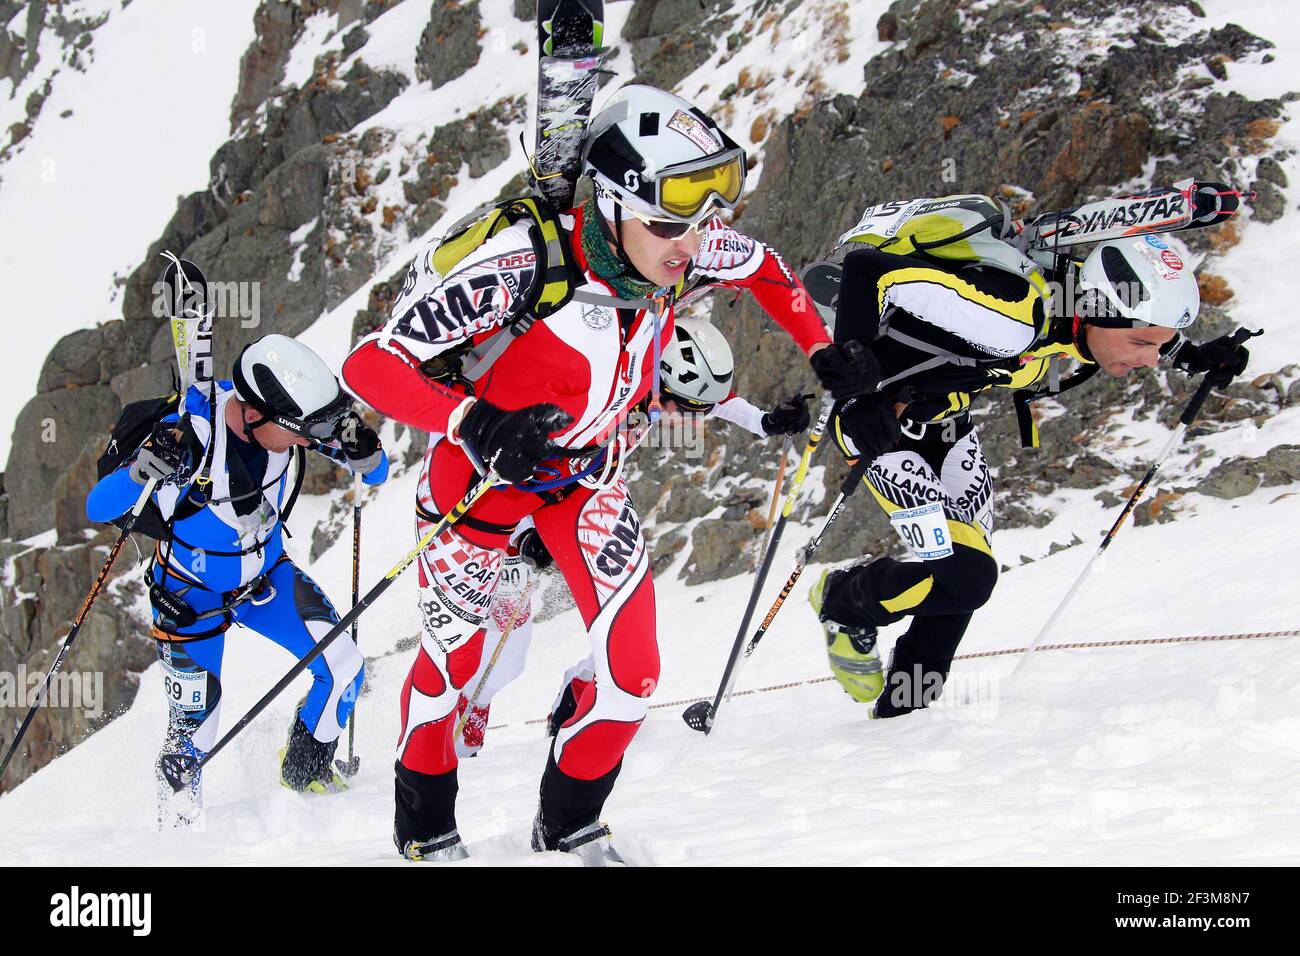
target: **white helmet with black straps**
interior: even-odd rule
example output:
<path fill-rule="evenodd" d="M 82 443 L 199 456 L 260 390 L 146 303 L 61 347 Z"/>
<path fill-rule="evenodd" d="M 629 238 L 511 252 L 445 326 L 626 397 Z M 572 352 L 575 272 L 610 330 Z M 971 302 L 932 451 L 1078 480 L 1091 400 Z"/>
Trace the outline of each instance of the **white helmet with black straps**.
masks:
<path fill-rule="evenodd" d="M 1133 327 L 1156 326 L 1179 329 L 1189 326 L 1197 316 L 1200 304 L 1199 288 L 1192 270 L 1178 251 L 1156 234 L 1101 242 L 1088 256 L 1081 269 L 1079 285 L 1084 292 L 1075 313 L 1085 322 L 1104 327 Z"/>
<path fill-rule="evenodd" d="M 269 334 L 246 346 L 235 361 L 232 375 L 236 396 L 262 414 L 263 420 L 250 425 L 250 429 L 270 422 L 301 436 L 324 441 L 332 437 L 340 420 L 351 409 L 351 399 L 341 388 L 336 378 L 324 361 L 311 349 L 297 340 L 281 334 Z"/>
<path fill-rule="evenodd" d="M 660 366 L 662 395 L 688 410 L 707 411 L 731 393 L 734 374 L 734 361 L 731 349 L 726 339 L 712 324 L 700 319 L 684 317 L 676 319 L 672 340 L 662 351 Z"/>
<path fill-rule="evenodd" d="M 593 179 L 599 200 L 616 203 L 638 218 L 697 225 L 720 208 L 734 208 L 742 195 L 747 161 L 743 150 L 710 117 L 681 97 L 653 87 L 633 84 L 620 89 L 593 118 L 583 145 L 582 170 Z"/>

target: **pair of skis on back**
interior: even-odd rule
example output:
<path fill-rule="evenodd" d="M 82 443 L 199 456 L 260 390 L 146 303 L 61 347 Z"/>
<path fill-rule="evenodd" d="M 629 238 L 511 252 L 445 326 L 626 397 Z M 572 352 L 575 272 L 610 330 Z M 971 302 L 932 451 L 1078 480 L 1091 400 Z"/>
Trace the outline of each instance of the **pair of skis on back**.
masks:
<path fill-rule="evenodd" d="M 535 152 L 531 164 L 534 187 L 558 213 L 571 208 L 581 168 L 581 155 L 603 62 L 609 51 L 603 47 L 604 0 L 540 0 L 538 7 L 538 29 L 539 53 Z"/>

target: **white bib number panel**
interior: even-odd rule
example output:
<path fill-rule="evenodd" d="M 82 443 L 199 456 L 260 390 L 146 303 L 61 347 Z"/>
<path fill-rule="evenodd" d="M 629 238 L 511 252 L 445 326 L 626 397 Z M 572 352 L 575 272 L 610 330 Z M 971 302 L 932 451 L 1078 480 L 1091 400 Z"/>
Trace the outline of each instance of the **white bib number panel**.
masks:
<path fill-rule="evenodd" d="M 921 560 L 936 560 L 951 556 L 954 552 L 949 526 L 941 503 L 935 502 L 921 507 L 896 511 L 890 517 L 891 524 L 914 556 Z"/>
<path fill-rule="evenodd" d="M 204 711 L 207 707 L 208 671 L 192 672 L 179 671 L 166 661 L 162 661 L 164 690 L 170 704 L 180 710 L 188 712 Z"/>

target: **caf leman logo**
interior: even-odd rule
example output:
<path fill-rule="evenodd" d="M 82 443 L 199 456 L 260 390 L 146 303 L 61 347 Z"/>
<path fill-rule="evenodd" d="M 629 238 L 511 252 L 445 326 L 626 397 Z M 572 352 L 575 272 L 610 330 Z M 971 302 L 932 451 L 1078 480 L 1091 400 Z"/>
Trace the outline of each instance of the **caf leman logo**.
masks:
<path fill-rule="evenodd" d="M 150 893 L 82 893 L 77 885 L 73 885 L 68 893 L 56 893 L 51 898 L 50 924 L 54 927 L 129 927 L 134 936 L 148 936 L 151 932 L 151 920 L 152 898 Z"/>

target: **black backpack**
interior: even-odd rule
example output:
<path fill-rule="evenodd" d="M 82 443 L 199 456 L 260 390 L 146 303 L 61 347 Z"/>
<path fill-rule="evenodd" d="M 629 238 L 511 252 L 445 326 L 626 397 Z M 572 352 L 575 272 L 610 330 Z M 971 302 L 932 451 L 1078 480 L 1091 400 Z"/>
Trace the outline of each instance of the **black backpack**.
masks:
<path fill-rule="evenodd" d="M 126 404 L 111 431 L 109 443 L 97 461 L 97 478 L 102 479 L 124 465 L 150 436 L 161 420 L 179 409 L 179 395 L 173 394 L 165 397 L 146 399 Z M 158 540 L 165 540 L 169 535 L 168 523 L 163 517 L 155 501 L 151 499 L 136 520 L 132 530 Z M 178 508 L 177 521 L 196 513 L 203 506 L 191 503 L 188 498 Z M 120 528 L 125 526 L 130 516 L 128 512 L 112 520 L 112 524 Z M 199 444 L 190 430 L 185 428 L 182 443 Z"/>
<path fill-rule="evenodd" d="M 111 431 L 108 445 L 97 461 L 97 478 L 101 480 L 124 465 L 150 436 L 161 420 L 179 409 L 180 401 L 178 393 L 164 397 L 140 400 L 125 406 Z M 170 524 L 163 516 L 155 501 L 151 498 L 131 529 L 156 540 L 165 541 L 172 537 L 171 525 L 192 516 L 206 506 L 207 501 L 195 501 L 188 495 L 178 504 Z M 286 521 L 301 491 L 306 469 L 302 448 L 295 450 L 297 466 L 294 483 L 280 515 L 281 525 Z M 182 418 L 182 447 L 189 447 L 194 460 L 199 460 L 206 450 Z M 112 520 L 112 524 L 120 528 L 124 527 L 129 517 L 129 512 Z"/>

